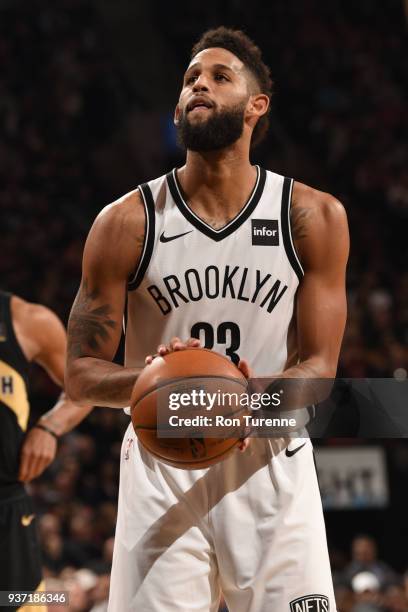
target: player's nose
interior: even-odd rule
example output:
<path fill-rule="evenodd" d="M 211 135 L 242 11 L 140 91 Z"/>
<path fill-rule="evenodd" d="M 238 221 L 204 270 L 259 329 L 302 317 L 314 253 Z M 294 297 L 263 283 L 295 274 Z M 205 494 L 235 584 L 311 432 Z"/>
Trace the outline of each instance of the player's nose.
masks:
<path fill-rule="evenodd" d="M 193 92 L 197 93 L 201 91 L 209 91 L 208 81 L 205 75 L 200 74 L 194 83 L 193 88 Z"/>

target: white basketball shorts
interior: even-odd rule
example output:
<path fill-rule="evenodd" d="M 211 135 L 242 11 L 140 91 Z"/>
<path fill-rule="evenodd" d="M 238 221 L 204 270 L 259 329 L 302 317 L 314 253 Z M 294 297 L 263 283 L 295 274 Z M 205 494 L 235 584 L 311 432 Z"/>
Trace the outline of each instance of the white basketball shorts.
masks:
<path fill-rule="evenodd" d="M 170 467 L 156 460 L 141 447 L 130 424 L 123 441 L 121 457 L 119 502 L 108 612 L 217 612 L 221 589 L 231 612 L 336 612 L 321 503 L 310 439 L 251 439 L 250 446 L 243 454 L 237 450 L 224 461 L 204 470 L 183 470 Z"/>

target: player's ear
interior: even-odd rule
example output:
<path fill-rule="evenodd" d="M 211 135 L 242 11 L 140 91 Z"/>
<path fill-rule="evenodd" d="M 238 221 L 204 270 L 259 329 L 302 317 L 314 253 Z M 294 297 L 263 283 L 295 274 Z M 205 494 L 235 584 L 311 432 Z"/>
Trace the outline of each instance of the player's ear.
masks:
<path fill-rule="evenodd" d="M 247 110 L 248 114 L 252 116 L 260 117 L 266 113 L 267 113 L 269 106 L 269 97 L 266 95 L 261 93 L 259 94 L 251 95 L 249 99 Z"/>
<path fill-rule="evenodd" d="M 179 122 L 180 115 L 181 113 L 179 105 L 177 104 L 175 108 L 174 116 L 174 120 L 173 120 L 175 125 L 177 126 Z"/>

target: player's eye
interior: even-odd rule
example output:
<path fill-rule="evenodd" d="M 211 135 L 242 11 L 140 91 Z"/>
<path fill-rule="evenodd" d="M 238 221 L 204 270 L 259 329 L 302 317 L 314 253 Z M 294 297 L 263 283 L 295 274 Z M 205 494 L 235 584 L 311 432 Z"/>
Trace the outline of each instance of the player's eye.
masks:
<path fill-rule="evenodd" d="M 185 82 L 186 84 L 190 84 L 196 81 L 198 77 L 197 75 L 191 75 L 187 77 L 186 76 Z"/>
<path fill-rule="evenodd" d="M 226 75 L 221 73 L 216 73 L 214 77 L 216 81 L 229 81 L 229 80 Z"/>

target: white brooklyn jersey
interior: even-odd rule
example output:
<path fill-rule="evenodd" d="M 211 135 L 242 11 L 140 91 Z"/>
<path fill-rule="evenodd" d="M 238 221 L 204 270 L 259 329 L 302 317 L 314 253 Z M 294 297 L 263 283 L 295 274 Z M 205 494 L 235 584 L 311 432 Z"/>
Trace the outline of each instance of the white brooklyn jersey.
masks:
<path fill-rule="evenodd" d="M 301 438 L 290 450 L 291 437 L 253 438 L 246 452 L 232 452 L 225 460 L 205 469 L 187 470 L 165 465 L 142 447 L 130 422 L 122 444 L 118 512 L 108 612 L 163 612 L 217 612 L 221 588 L 230 610 L 251 612 L 316 610 L 332 612 L 336 611 L 322 511 L 311 442 Z M 143 366 L 145 355 L 154 353 L 159 344 L 177 336 L 184 340 L 191 336 L 201 337 L 203 344 L 235 360 L 246 358 L 259 376 L 283 371 L 287 357 L 287 340 L 294 309 L 294 299 L 302 271 L 291 241 L 289 217 L 292 180 L 258 168 L 255 189 L 240 214 L 219 231 L 210 227 L 194 214 L 185 200 L 175 172 L 140 186 L 146 210 L 146 237 L 140 264 L 129 284 L 126 341 L 126 366 Z"/>
<path fill-rule="evenodd" d="M 257 179 L 253 191 L 241 212 L 224 227 L 216 230 L 195 215 L 184 196 L 175 171 L 140 186 L 146 212 L 146 234 L 141 260 L 133 278 L 129 281 L 126 333 L 126 366 L 143 366 L 146 355 L 155 353 L 159 343 L 168 343 L 172 337 L 177 336 L 184 340 L 192 336 L 201 339 L 203 346 L 227 355 L 236 363 L 241 357 L 247 359 L 257 376 L 264 376 L 283 371 L 286 362 L 288 333 L 293 314 L 295 294 L 303 272 L 292 242 L 289 216 L 293 180 L 257 167 Z"/>

